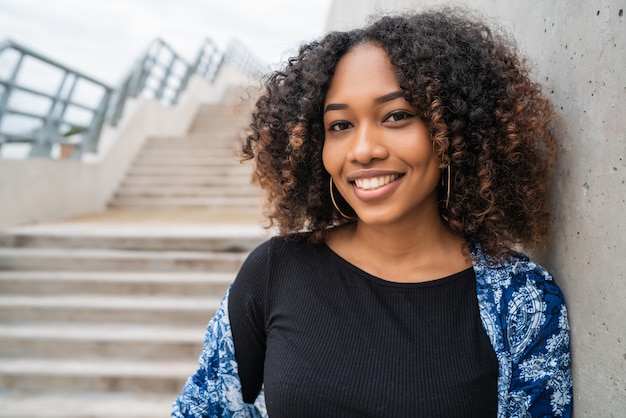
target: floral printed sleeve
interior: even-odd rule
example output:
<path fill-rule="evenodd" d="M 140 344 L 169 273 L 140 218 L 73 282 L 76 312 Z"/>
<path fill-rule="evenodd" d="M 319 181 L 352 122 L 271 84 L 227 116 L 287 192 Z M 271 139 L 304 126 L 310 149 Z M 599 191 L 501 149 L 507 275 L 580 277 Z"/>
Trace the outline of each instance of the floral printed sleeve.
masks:
<path fill-rule="evenodd" d="M 244 403 L 238 371 L 228 313 L 228 292 L 216 313 L 209 323 L 205 338 L 203 351 L 200 357 L 198 371 L 188 379 L 181 393 L 173 404 L 172 417 L 179 418 L 206 418 L 210 417 L 239 418 L 252 418 L 267 417 L 262 392 L 254 405 Z"/>
<path fill-rule="evenodd" d="M 510 288 L 507 295 L 508 305 L 507 326 L 506 333 L 510 346 L 512 366 L 512 377 L 509 391 L 510 395 L 509 407 L 515 411 L 522 411 L 527 414 L 519 416 L 544 417 L 571 417 L 572 397 L 572 381 L 570 367 L 569 331 L 567 312 L 560 290 L 549 275 L 537 266 L 526 275 L 522 274 L 519 279 L 526 282 L 519 283 L 520 287 L 514 291 Z"/>
<path fill-rule="evenodd" d="M 572 417 L 572 381 L 570 365 L 569 332 L 567 313 L 562 293 L 550 275 L 541 267 L 522 255 L 499 265 L 488 265 L 479 249 L 475 253 L 477 261 L 475 268 L 477 275 L 478 294 L 483 322 L 492 342 L 500 363 L 499 390 L 499 418 L 536 417 Z"/>

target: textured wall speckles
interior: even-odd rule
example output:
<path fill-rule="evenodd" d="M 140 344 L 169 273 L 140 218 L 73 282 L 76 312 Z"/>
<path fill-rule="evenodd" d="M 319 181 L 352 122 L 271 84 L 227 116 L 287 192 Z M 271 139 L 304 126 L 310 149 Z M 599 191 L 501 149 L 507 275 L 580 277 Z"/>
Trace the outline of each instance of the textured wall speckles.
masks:
<path fill-rule="evenodd" d="M 551 240 L 545 253 L 537 255 L 540 261 L 552 271 L 565 293 L 570 311 L 575 387 L 575 417 L 622 417 L 626 408 L 626 120 L 621 113 L 626 107 L 626 27 L 623 0 L 606 0 L 598 3 L 582 0 L 527 1 L 467 0 L 462 3 L 478 10 L 510 30 L 518 41 L 520 48 L 534 64 L 534 77 L 544 85 L 562 120 L 559 132 L 562 149 L 559 168 L 556 172 L 552 197 L 556 221 Z M 369 15 L 392 11 L 401 11 L 453 3 L 434 0 L 333 0 L 326 29 L 344 29 L 363 24 Z"/>

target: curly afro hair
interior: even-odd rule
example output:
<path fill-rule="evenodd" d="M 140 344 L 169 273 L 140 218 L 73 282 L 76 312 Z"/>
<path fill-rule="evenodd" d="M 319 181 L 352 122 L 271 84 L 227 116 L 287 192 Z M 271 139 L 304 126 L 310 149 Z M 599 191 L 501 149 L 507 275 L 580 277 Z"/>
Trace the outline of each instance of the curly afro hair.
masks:
<path fill-rule="evenodd" d="M 554 112 L 551 103 L 542 94 L 540 86 L 529 78 L 529 68 L 509 37 L 492 29 L 468 12 L 456 9 L 444 9 L 419 14 L 383 17 L 363 29 L 330 33 L 321 39 L 302 46 L 297 56 L 289 59 L 283 68 L 267 77 L 243 146 L 243 158 L 255 160 L 253 180 L 266 191 L 267 215 L 271 225 L 278 227 L 282 236 L 309 230 L 311 242 L 321 243 L 330 228 L 346 222 L 333 207 L 329 193 L 329 176 L 322 164 L 322 149 L 324 144 L 323 107 L 326 93 L 336 66 L 341 57 L 357 44 L 372 43 L 384 48 L 397 71 L 398 81 L 407 101 L 416 107 L 429 128 L 435 153 L 444 168 L 450 165 L 451 179 L 449 200 L 446 205 L 448 185 L 441 186 L 439 210 L 449 227 L 469 240 L 480 242 L 485 251 L 495 257 L 503 257 L 517 244 L 532 246 L 545 240 L 551 220 L 546 203 L 549 175 L 558 149 L 552 126 Z"/>

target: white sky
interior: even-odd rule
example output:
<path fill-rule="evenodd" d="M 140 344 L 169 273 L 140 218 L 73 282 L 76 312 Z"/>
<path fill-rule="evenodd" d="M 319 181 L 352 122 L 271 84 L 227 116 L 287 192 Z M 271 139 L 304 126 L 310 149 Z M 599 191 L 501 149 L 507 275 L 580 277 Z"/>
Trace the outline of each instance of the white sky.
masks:
<path fill-rule="evenodd" d="M 224 48 L 230 38 L 237 38 L 260 58 L 272 65 L 291 56 L 300 43 L 317 38 L 323 33 L 331 0 L 80 0 L 0 0 L 0 42 L 8 38 L 86 74 L 114 86 L 118 84 L 130 69 L 133 63 L 144 51 L 153 39 L 161 37 L 181 55 L 191 61 L 205 38 L 210 37 Z"/>

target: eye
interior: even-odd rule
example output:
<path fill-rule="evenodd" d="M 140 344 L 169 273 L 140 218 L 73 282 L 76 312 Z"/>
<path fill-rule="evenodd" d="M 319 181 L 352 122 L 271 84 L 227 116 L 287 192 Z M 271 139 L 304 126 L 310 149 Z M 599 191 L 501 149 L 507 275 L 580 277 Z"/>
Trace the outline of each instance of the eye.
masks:
<path fill-rule="evenodd" d="M 399 122 L 410 118 L 415 116 L 414 114 L 404 111 L 395 111 L 391 113 L 384 119 L 384 122 Z"/>
<path fill-rule="evenodd" d="M 352 126 L 350 122 L 344 121 L 338 121 L 331 123 L 328 128 L 329 131 L 342 131 L 346 129 L 348 129 Z"/>

